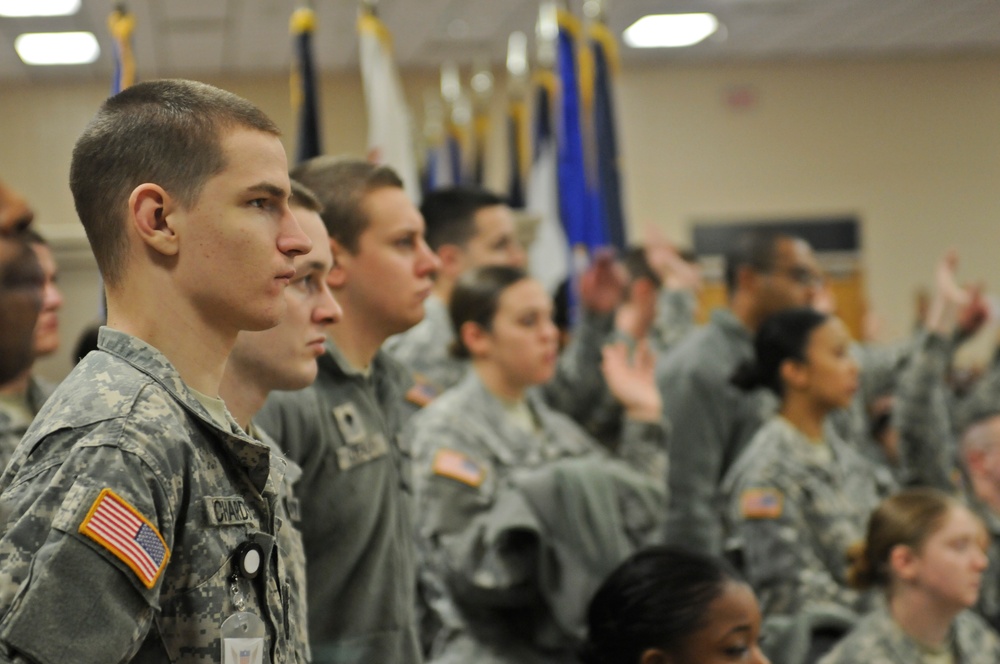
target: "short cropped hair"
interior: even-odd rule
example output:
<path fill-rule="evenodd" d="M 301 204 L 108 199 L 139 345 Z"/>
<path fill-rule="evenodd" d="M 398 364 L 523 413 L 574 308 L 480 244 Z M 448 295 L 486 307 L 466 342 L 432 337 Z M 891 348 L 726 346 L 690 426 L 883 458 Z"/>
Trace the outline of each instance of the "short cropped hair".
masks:
<path fill-rule="evenodd" d="M 139 83 L 106 100 L 77 142 L 73 152 L 70 173 L 70 184 L 77 212 L 85 230 L 104 280 L 110 285 L 118 284 L 123 277 L 127 252 L 127 237 L 124 227 L 128 200 L 135 187 L 146 182 L 156 183 L 186 207 L 196 201 L 206 181 L 227 167 L 222 146 L 223 134 L 241 127 L 279 136 L 278 127 L 259 109 L 247 100 L 204 83 L 182 80 L 159 80 Z"/>
<path fill-rule="evenodd" d="M 311 212 L 322 213 L 323 209 L 323 205 L 315 194 L 307 187 L 294 179 L 290 179 L 291 193 L 289 199 L 289 206 L 302 208 Z"/>
<path fill-rule="evenodd" d="M 369 221 L 362 207 L 364 196 L 383 187 L 403 188 L 403 182 L 390 167 L 371 164 L 363 160 L 333 156 L 319 156 L 300 164 L 291 171 L 291 177 L 312 190 L 323 205 L 321 216 L 330 238 L 334 239 L 350 253 L 357 253 L 361 234 L 368 228 Z"/>
<path fill-rule="evenodd" d="M 632 283 L 644 278 L 649 280 L 656 288 L 660 288 L 662 285 L 660 277 L 648 262 L 646 251 L 643 247 L 634 246 L 626 248 L 621 257 L 621 262 L 628 273 L 629 281 Z"/>
<path fill-rule="evenodd" d="M 765 273 L 774 269 L 778 243 L 782 240 L 793 240 L 793 236 L 767 231 L 751 231 L 740 236 L 725 258 L 725 283 L 727 290 L 730 294 L 735 292 L 740 268 L 746 266 L 758 272 Z"/>
<path fill-rule="evenodd" d="M 456 186 L 432 191 L 425 196 L 420 208 L 426 224 L 426 240 L 431 249 L 436 252 L 441 246 L 450 244 L 462 247 L 477 234 L 477 229 L 474 222 L 475 215 L 481 208 L 506 205 L 506 201 L 498 195 L 483 188 L 471 186 Z"/>

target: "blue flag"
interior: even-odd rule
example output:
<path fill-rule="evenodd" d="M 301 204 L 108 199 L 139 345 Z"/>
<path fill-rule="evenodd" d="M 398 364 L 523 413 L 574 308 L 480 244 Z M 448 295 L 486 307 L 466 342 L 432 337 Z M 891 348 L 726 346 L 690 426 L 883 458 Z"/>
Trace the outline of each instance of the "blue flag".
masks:
<path fill-rule="evenodd" d="M 625 250 L 627 242 L 623 209 L 619 168 L 619 157 L 612 90 L 612 79 L 615 67 L 617 50 L 614 37 L 605 24 L 595 22 L 591 26 L 591 45 L 594 61 L 594 90 L 593 113 L 597 158 L 597 172 L 602 201 L 607 238 L 619 251 Z"/>
<path fill-rule="evenodd" d="M 306 8 L 300 8 L 293 12 L 290 22 L 290 30 L 294 37 L 295 57 L 291 78 L 292 102 L 298 117 L 298 126 L 296 156 L 296 163 L 300 163 L 322 154 L 321 141 L 319 126 L 319 104 L 312 50 L 312 36 L 315 30 L 316 20 L 313 10 Z"/>
<path fill-rule="evenodd" d="M 590 251 L 607 243 L 599 192 L 596 188 L 596 179 L 588 183 L 588 177 L 583 136 L 582 110 L 576 52 L 577 37 L 580 31 L 579 22 L 571 15 L 561 9 L 558 13 L 559 32 L 558 37 L 557 64 L 561 94 L 559 102 L 560 130 L 558 144 L 558 172 L 560 213 L 570 247 L 582 246 Z"/>

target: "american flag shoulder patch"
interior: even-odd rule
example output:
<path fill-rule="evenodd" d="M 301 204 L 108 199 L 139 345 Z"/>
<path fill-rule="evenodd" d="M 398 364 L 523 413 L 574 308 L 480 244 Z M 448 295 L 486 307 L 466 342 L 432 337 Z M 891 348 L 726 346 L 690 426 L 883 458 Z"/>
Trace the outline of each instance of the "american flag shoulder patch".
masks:
<path fill-rule="evenodd" d="M 434 474 L 455 480 L 473 487 L 479 487 L 485 479 L 486 471 L 476 462 L 461 452 L 448 449 L 441 449 L 436 452 L 432 466 Z"/>
<path fill-rule="evenodd" d="M 170 552 L 157 528 L 132 506 L 108 487 L 100 492 L 78 530 L 105 548 L 134 571 L 147 588 L 153 587 L 164 569 L 169 558 Z"/>
<path fill-rule="evenodd" d="M 780 517 L 783 511 L 783 495 L 779 490 L 772 488 L 754 488 L 745 490 L 741 495 L 740 502 L 740 510 L 743 517 L 749 519 L 774 519 Z"/>

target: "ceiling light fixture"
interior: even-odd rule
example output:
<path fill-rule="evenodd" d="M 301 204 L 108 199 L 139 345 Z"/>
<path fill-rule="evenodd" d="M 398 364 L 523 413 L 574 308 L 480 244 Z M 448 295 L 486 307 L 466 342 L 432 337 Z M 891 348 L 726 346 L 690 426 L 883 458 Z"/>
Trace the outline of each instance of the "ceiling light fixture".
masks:
<path fill-rule="evenodd" d="M 650 15 L 642 17 L 624 31 L 623 39 L 626 44 L 634 48 L 686 47 L 699 43 L 717 31 L 719 27 L 719 20 L 711 13 L 690 13 L 688 14 L 672 14 Z"/>
<path fill-rule="evenodd" d="M 86 64 L 94 62 L 100 54 L 100 47 L 94 34 L 89 32 L 65 32 L 61 33 L 27 33 L 19 35 L 15 40 L 15 49 L 24 63 L 31 65 L 61 65 Z"/>
<path fill-rule="evenodd" d="M 0 16 L 7 17 L 63 16 L 76 14 L 80 10 L 81 0 L 0 0 Z"/>

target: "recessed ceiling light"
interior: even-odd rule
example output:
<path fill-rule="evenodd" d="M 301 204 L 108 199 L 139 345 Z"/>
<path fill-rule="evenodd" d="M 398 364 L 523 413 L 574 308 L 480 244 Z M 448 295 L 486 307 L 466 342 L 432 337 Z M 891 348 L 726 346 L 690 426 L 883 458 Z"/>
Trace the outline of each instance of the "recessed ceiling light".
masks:
<path fill-rule="evenodd" d="M 624 31 L 623 38 L 626 44 L 634 48 L 682 47 L 697 44 L 715 32 L 719 26 L 718 19 L 711 13 L 691 13 L 689 14 L 672 14 L 650 15 L 642 17 Z"/>
<path fill-rule="evenodd" d="M 85 64 L 94 62 L 100 54 L 100 47 L 94 34 L 89 32 L 65 32 L 61 33 L 27 33 L 19 35 L 15 40 L 15 49 L 24 63 L 31 65 L 54 65 Z"/>
<path fill-rule="evenodd" d="M 76 14 L 80 9 L 81 0 L 0 0 L 0 16 L 9 17 L 63 16 Z"/>

